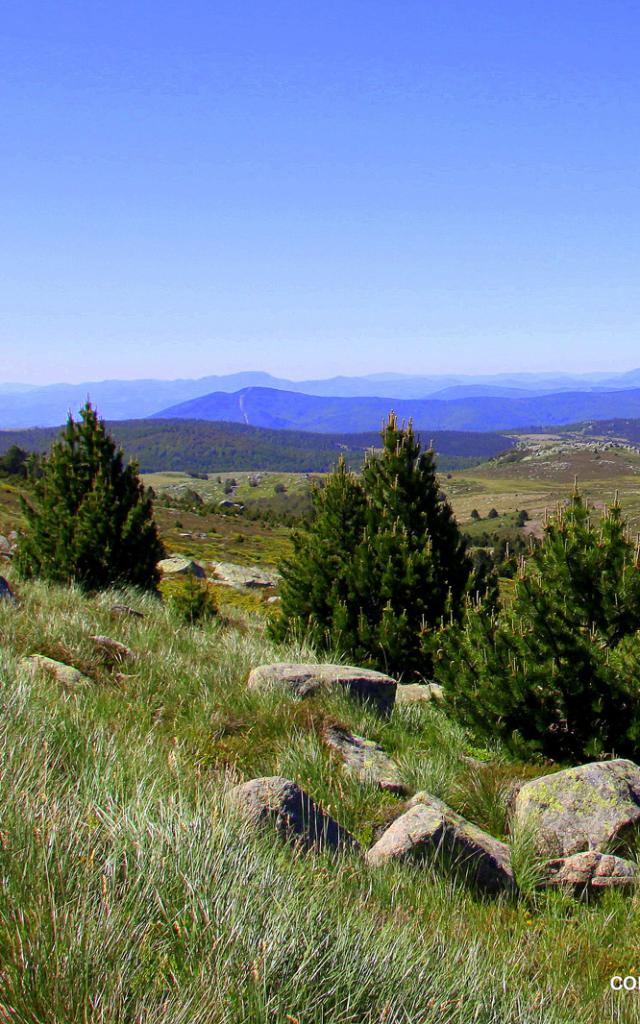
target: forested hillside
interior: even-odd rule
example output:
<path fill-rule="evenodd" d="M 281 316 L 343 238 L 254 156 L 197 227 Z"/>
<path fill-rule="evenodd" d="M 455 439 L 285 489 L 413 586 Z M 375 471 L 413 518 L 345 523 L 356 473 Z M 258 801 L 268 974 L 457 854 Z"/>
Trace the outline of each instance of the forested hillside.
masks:
<path fill-rule="evenodd" d="M 355 434 L 321 434 L 259 428 L 242 424 L 193 420 L 131 420 L 110 423 L 110 431 L 129 457 L 138 460 L 142 472 L 177 470 L 188 472 L 212 472 L 249 469 L 260 469 L 287 472 L 323 472 L 329 470 L 342 452 L 350 465 L 359 466 L 366 450 L 379 443 L 379 432 Z M 424 439 L 427 444 L 432 440 L 439 457 L 439 466 L 444 471 L 480 462 L 512 446 L 514 442 L 501 433 L 442 431 L 430 433 Z M 0 455 L 15 444 L 27 451 L 45 452 L 61 429 L 57 427 L 9 431 L 0 431 Z"/>

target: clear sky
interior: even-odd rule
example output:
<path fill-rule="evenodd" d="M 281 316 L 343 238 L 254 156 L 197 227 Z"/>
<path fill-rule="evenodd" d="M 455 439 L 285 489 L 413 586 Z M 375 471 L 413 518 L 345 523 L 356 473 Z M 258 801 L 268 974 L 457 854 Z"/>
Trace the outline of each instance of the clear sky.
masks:
<path fill-rule="evenodd" d="M 39 382 L 137 376 L 175 377 L 260 369 L 295 378 L 380 371 L 467 372 L 538 369 L 613 370 L 640 366 L 640 7 L 635 0 L 286 0 L 49 0 L 7 0 L 0 21 L 0 379 Z"/>

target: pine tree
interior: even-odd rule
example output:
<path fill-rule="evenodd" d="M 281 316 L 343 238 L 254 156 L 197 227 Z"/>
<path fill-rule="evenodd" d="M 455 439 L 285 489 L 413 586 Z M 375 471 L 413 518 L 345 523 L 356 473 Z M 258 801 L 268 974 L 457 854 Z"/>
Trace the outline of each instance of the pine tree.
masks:
<path fill-rule="evenodd" d="M 35 576 L 61 583 L 75 582 L 88 589 L 100 589 L 115 583 L 128 583 L 145 589 L 154 588 L 159 579 L 157 563 L 164 553 L 153 518 L 151 501 L 139 478 L 135 464 L 124 465 L 123 452 L 117 448 L 91 404 L 86 403 L 78 422 L 70 415 L 64 432 L 41 463 L 40 475 L 34 482 L 34 502 L 22 501 L 27 530 L 19 543 L 16 566 L 25 578 Z"/>
<path fill-rule="evenodd" d="M 613 752 L 634 754 L 640 733 L 640 698 L 637 694 L 637 667 L 640 651 L 636 634 L 640 627 L 640 574 L 637 551 L 627 537 L 620 507 L 616 500 L 598 525 L 592 522 L 584 500 L 576 492 L 569 503 L 547 522 L 543 543 L 533 553 L 517 579 L 514 601 L 497 614 L 480 605 L 469 605 L 462 628 L 452 626 L 443 632 L 436 676 L 443 685 L 450 708 L 462 722 L 484 736 L 501 735 L 509 745 L 559 759 L 584 760 Z"/>
<path fill-rule="evenodd" d="M 410 425 L 401 429 L 392 413 L 382 432 L 383 448 L 368 455 L 360 481 L 347 471 L 342 460 L 315 502 L 312 529 L 296 537 L 294 555 L 283 568 L 282 613 L 273 630 L 278 637 L 304 630 L 311 638 L 340 651 L 362 665 L 371 665 L 406 678 L 430 674 L 429 637 L 444 615 L 457 614 L 472 568 L 450 507 L 438 487 L 433 451 L 422 451 Z"/>
<path fill-rule="evenodd" d="M 367 455 L 362 475 L 362 485 L 367 498 L 366 526 L 362 544 L 355 560 L 354 571 L 359 581 L 358 591 L 365 596 L 360 616 L 359 649 L 382 668 L 405 677 L 430 674 L 429 640 L 433 627 L 439 624 L 445 614 L 456 613 L 468 581 L 471 567 L 453 514 L 438 485 L 433 451 L 423 451 L 410 424 L 404 429 L 392 413 L 382 431 L 382 449 Z"/>
<path fill-rule="evenodd" d="M 272 635 L 279 640 L 293 633 L 304 633 L 325 647 L 348 651 L 353 649 L 357 637 L 360 600 L 354 589 L 353 560 L 361 543 L 365 519 L 365 497 L 360 482 L 347 468 L 344 458 L 340 457 L 337 466 L 323 487 L 317 487 L 312 494 L 313 518 L 312 528 L 306 531 L 298 531 L 293 534 L 293 554 L 281 567 L 281 613 L 271 626 Z"/>

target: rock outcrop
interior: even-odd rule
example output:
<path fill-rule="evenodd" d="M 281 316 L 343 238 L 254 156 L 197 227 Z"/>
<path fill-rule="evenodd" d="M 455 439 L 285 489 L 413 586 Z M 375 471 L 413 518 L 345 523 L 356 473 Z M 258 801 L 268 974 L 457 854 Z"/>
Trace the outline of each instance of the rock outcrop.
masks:
<path fill-rule="evenodd" d="M 281 686 L 297 696 L 304 697 L 337 687 L 342 687 L 352 696 L 362 701 L 369 703 L 384 715 L 390 714 L 394 706 L 397 684 L 394 679 L 382 673 L 371 670 L 335 664 L 313 664 L 278 663 L 256 667 L 250 674 L 248 684 L 250 689 L 256 689 Z"/>
<path fill-rule="evenodd" d="M 603 851 L 623 844 L 640 829 L 640 768 L 631 761 L 621 759 L 605 762 L 593 762 L 532 780 L 521 786 L 514 801 L 512 829 L 525 829 L 531 835 L 538 854 L 551 858 L 567 857 L 586 850 Z"/>
<path fill-rule="evenodd" d="M 630 891 L 637 885 L 640 875 L 637 864 L 616 856 L 591 850 L 550 861 L 545 867 L 545 877 L 541 887 L 557 887 L 569 890 L 578 897 L 611 889 Z"/>
<path fill-rule="evenodd" d="M 421 701 L 441 701 L 443 698 L 443 691 L 441 686 L 436 683 L 422 684 L 413 683 L 409 684 L 399 684 L 397 691 L 396 700 L 398 704 L 403 703 L 413 703 Z"/>
<path fill-rule="evenodd" d="M 512 868 L 510 848 L 459 815 L 441 801 L 427 793 L 420 793 L 410 801 L 408 810 L 394 821 L 365 856 L 369 865 L 376 866 L 393 861 L 425 861 L 439 862 L 480 892 L 490 895 L 515 892 L 516 886 Z"/>
<path fill-rule="evenodd" d="M 223 509 L 239 511 L 243 511 L 245 506 L 241 503 L 233 501 L 229 499 L 223 499 L 219 501 L 218 506 Z"/>
<path fill-rule="evenodd" d="M 143 619 L 144 617 L 143 613 L 123 604 L 114 604 L 109 611 L 112 618 L 134 618 Z"/>
<path fill-rule="evenodd" d="M 174 556 L 161 560 L 158 564 L 158 568 L 163 576 L 183 576 L 192 575 L 198 578 L 205 578 L 206 575 L 203 567 L 191 559 L 181 556 Z"/>
<path fill-rule="evenodd" d="M 93 635 L 90 638 L 98 650 L 110 661 L 114 663 L 120 663 L 133 660 L 135 656 L 133 651 L 125 645 L 107 636 L 101 635 Z"/>
<path fill-rule="evenodd" d="M 356 850 L 360 847 L 355 839 L 318 805 L 295 782 L 278 776 L 255 779 L 235 787 L 230 791 L 229 798 L 231 804 L 246 821 L 256 826 L 270 825 L 282 838 L 297 841 L 305 847 L 333 851 Z"/>
<path fill-rule="evenodd" d="M 92 680 L 78 669 L 42 655 L 35 654 L 22 659 L 21 666 L 33 675 L 40 670 L 56 678 L 64 687 L 74 689 L 92 682 Z"/>
<path fill-rule="evenodd" d="M 339 755 L 345 765 L 361 782 L 375 785 L 381 790 L 403 795 L 408 794 L 408 788 L 402 780 L 398 767 L 392 759 L 388 756 L 380 745 L 363 737 L 352 734 L 338 726 L 325 727 L 323 734 L 324 743 Z"/>
<path fill-rule="evenodd" d="M 212 563 L 214 576 L 210 577 L 210 581 L 237 589 L 267 589 L 276 587 L 281 577 L 275 572 L 268 572 L 256 566 L 242 566 L 234 563 L 222 562 Z"/>

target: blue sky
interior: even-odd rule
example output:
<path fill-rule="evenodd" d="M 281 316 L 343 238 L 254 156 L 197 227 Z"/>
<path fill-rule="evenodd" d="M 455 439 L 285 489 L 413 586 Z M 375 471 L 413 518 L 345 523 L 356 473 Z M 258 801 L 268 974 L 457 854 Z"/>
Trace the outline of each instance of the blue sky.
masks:
<path fill-rule="evenodd" d="M 254 368 L 296 378 L 393 370 L 424 373 L 546 369 L 626 369 L 640 364 L 640 10 L 635 0 L 503 2 L 462 0 L 281 2 L 277 0 L 96 2 L 8 0 L 0 24 L 0 347 L 2 379 L 41 382 L 125 376 L 196 376 Z"/>

